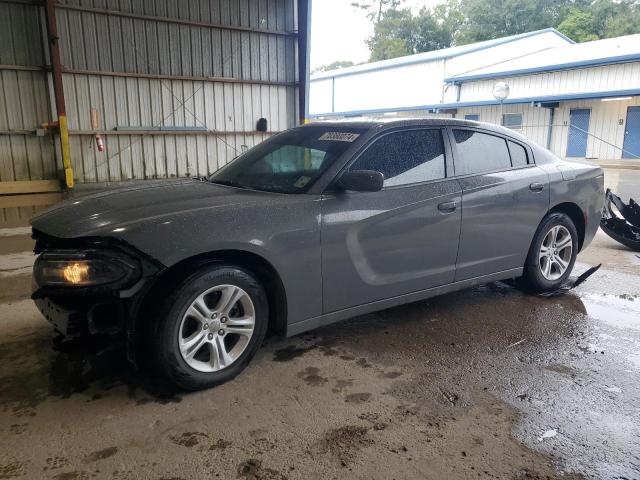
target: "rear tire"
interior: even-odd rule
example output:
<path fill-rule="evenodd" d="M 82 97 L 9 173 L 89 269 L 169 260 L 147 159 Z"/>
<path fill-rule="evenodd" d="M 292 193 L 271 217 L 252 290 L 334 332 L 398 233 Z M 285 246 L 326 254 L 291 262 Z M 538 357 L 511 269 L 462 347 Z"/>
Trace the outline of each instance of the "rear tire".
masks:
<path fill-rule="evenodd" d="M 537 230 L 530 248 L 524 268 L 523 279 L 526 285 L 535 292 L 542 293 L 556 290 L 565 282 L 571 273 L 575 263 L 578 249 L 578 237 L 577 230 L 572 220 L 564 213 L 550 213 L 543 219 Z"/>
<path fill-rule="evenodd" d="M 237 376 L 248 364 L 264 340 L 268 325 L 268 301 L 263 287 L 250 273 L 234 266 L 217 264 L 204 267 L 175 285 L 173 292 L 162 301 L 156 311 L 158 316 L 153 335 L 152 353 L 157 373 L 176 388 L 187 390 L 198 390 L 212 387 L 226 382 Z"/>

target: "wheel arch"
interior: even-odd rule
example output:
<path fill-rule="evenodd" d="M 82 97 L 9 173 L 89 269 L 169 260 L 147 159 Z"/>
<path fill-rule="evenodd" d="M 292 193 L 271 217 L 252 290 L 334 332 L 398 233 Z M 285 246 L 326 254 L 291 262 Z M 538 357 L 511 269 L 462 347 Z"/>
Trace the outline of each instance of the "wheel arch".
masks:
<path fill-rule="evenodd" d="M 269 306 L 269 328 L 279 333 L 286 331 L 287 313 L 287 304 L 286 291 L 281 278 L 274 266 L 263 257 L 253 252 L 241 250 L 221 250 L 203 253 L 184 259 L 161 272 L 144 296 L 141 312 L 147 311 L 153 299 L 161 295 L 177 281 L 184 279 L 196 270 L 210 264 L 219 264 L 232 265 L 247 271 L 255 276 L 262 285 L 267 295 Z"/>
<path fill-rule="evenodd" d="M 562 213 L 567 215 L 573 222 L 578 234 L 578 252 L 581 251 L 583 246 L 586 232 L 586 216 L 583 210 L 576 204 L 572 202 L 564 202 L 556 205 L 548 211 L 549 214 L 556 213 Z"/>

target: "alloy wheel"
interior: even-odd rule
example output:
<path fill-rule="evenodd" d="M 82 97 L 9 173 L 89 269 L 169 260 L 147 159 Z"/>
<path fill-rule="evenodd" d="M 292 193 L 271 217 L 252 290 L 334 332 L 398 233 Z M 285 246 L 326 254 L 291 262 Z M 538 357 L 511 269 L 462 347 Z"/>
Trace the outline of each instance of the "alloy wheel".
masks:
<path fill-rule="evenodd" d="M 571 234 L 567 228 L 561 225 L 556 225 L 550 229 L 543 239 L 539 254 L 539 268 L 544 278 L 550 281 L 554 281 L 562 277 L 567 270 L 571 261 L 573 246 L 573 240 Z"/>
<path fill-rule="evenodd" d="M 255 310 L 251 297 L 241 288 L 234 285 L 219 285 L 205 291 L 196 297 L 186 311 L 181 321 L 178 336 L 179 350 L 184 361 L 192 368 L 201 372 L 213 372 L 221 370 L 229 366 L 237 360 L 247 348 L 255 328 Z"/>

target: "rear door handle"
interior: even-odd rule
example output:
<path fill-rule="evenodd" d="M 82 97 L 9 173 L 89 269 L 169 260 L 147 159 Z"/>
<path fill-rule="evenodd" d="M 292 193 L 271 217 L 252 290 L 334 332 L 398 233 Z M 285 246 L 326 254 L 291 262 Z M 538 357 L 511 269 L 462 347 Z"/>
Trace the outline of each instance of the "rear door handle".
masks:
<path fill-rule="evenodd" d="M 444 213 L 450 213 L 455 211 L 457 207 L 457 203 L 454 201 L 447 201 L 449 202 L 444 202 L 439 204 L 438 206 L 438 210 Z"/>
<path fill-rule="evenodd" d="M 545 186 L 541 183 L 535 182 L 530 184 L 529 189 L 533 192 L 539 192 L 543 191 L 544 187 Z"/>

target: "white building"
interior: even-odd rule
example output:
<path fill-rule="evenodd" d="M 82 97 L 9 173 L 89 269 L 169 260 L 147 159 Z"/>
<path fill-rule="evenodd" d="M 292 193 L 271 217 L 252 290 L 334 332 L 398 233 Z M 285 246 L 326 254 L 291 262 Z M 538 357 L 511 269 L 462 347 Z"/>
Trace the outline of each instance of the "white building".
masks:
<path fill-rule="evenodd" d="M 552 28 L 520 35 L 316 74 L 311 77 L 310 96 L 310 117 L 315 118 L 404 115 L 441 115 L 503 124 L 519 130 L 533 140 L 549 148 L 559 156 L 592 159 L 604 164 L 640 161 L 640 34 L 577 44 Z M 506 82 L 510 90 L 509 96 L 502 102 L 493 97 L 493 87 L 499 82 Z"/>

